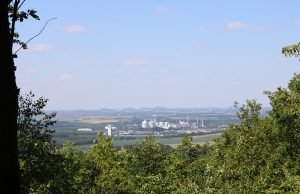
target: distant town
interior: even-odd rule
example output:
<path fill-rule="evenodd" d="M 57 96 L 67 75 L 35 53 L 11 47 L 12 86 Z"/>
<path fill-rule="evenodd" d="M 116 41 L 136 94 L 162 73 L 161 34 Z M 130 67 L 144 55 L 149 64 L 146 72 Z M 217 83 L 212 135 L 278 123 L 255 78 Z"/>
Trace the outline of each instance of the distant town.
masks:
<path fill-rule="evenodd" d="M 202 134 L 207 134 L 220 132 L 226 129 L 229 126 L 224 124 L 218 126 L 214 128 L 210 128 L 205 126 L 205 121 L 198 118 L 197 117 L 196 122 L 190 122 L 187 115 L 186 121 L 180 119 L 178 123 L 165 121 L 157 121 L 157 119 L 153 119 L 149 120 L 144 119 L 140 124 L 133 124 L 130 127 L 121 129 L 111 124 L 109 124 L 104 127 L 105 131 L 104 130 L 104 135 L 108 135 L 112 137 L 141 137 L 146 136 L 151 134 L 155 136 L 175 136 L 185 134 L 191 134 L 195 135 Z M 98 132 L 98 130 L 94 130 L 91 128 L 78 128 L 78 132 Z"/>
<path fill-rule="evenodd" d="M 229 124 L 237 124 L 238 120 L 236 116 L 236 109 L 231 107 L 227 108 L 186 109 L 171 109 L 160 107 L 156 108 L 151 108 L 133 109 L 129 108 L 123 109 L 107 109 L 87 111 L 83 110 L 73 111 L 61 111 L 57 113 L 58 120 L 54 127 L 56 131 L 54 135 L 57 144 L 61 145 L 66 141 L 71 141 L 78 145 L 91 145 L 96 138 L 96 134 L 100 132 L 105 136 L 112 136 L 115 145 L 123 145 L 132 143 L 136 139 L 140 139 L 153 134 L 156 138 L 163 139 L 171 139 L 175 142 L 174 138 L 181 137 L 186 134 L 193 136 L 209 135 L 218 134 L 227 129 Z M 122 140 L 131 140 L 131 142 L 126 142 Z M 268 109 L 262 111 L 264 112 Z"/>

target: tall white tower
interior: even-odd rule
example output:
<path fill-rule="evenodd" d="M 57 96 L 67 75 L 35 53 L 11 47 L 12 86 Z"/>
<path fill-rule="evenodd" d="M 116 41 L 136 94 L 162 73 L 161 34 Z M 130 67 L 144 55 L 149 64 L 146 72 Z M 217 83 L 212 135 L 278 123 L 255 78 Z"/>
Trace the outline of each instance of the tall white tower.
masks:
<path fill-rule="evenodd" d="M 202 129 L 204 127 L 204 123 L 202 119 L 201 125 Z"/>
<path fill-rule="evenodd" d="M 105 125 L 105 129 L 107 129 L 107 135 L 112 137 L 112 126 L 111 125 L 107 125 L 106 127 Z"/>
<path fill-rule="evenodd" d="M 110 126 L 108 129 L 108 136 L 111 136 L 112 138 L 112 128 Z"/>

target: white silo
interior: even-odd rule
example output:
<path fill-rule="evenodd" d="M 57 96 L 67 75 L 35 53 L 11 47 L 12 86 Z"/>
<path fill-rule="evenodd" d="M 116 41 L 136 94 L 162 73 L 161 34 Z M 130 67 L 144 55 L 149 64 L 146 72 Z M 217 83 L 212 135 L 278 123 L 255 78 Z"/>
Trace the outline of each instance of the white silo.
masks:
<path fill-rule="evenodd" d="M 150 122 L 149 120 L 149 127 L 152 128 L 156 127 L 156 125 L 155 121 L 151 120 Z"/>
<path fill-rule="evenodd" d="M 148 122 L 145 120 L 142 122 L 142 128 L 149 128 Z"/>

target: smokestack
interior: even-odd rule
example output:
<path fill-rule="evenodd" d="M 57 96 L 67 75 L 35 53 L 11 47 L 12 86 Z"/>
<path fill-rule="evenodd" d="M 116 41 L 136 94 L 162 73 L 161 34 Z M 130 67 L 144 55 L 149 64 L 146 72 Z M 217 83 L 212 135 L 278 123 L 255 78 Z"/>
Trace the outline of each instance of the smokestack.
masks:
<path fill-rule="evenodd" d="M 108 136 L 112 137 L 112 126 L 108 125 L 107 130 L 108 130 L 107 135 L 108 133 Z"/>

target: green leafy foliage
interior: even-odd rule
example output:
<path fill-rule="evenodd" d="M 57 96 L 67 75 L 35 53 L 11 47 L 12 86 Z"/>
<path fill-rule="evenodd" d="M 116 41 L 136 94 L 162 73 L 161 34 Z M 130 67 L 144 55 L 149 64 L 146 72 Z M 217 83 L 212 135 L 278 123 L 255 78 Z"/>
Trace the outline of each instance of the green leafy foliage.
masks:
<path fill-rule="evenodd" d="M 12 35 L 12 43 L 15 44 L 20 44 L 23 49 L 27 49 L 27 45 L 25 42 L 21 41 L 19 37 L 19 33 L 15 31 L 15 23 L 18 22 L 23 22 L 28 19 L 31 18 L 35 19 L 36 20 L 40 20 L 39 16 L 37 15 L 37 11 L 33 9 L 24 10 L 20 10 L 20 9 L 25 1 L 21 2 L 20 0 L 14 0 L 16 1 L 11 1 L 11 2 L 8 6 L 8 10 L 9 14 L 8 16 L 10 20 L 9 21 L 10 27 L 10 31 Z"/>
<path fill-rule="evenodd" d="M 290 45 L 282 48 L 282 53 L 286 56 L 290 56 L 299 57 L 300 55 L 300 41 L 299 43 Z"/>
<path fill-rule="evenodd" d="M 131 147 L 128 151 L 128 155 L 126 165 L 126 169 L 130 178 L 134 184 L 134 189 L 135 193 L 166 193 L 167 187 L 163 179 L 165 174 L 164 161 L 166 154 L 167 150 L 164 150 L 163 146 L 160 142 L 155 140 L 153 136 L 148 136 L 137 144 Z"/>
<path fill-rule="evenodd" d="M 50 128 L 55 122 L 54 119 L 57 113 L 52 113 L 48 114 L 43 110 L 47 103 L 48 99 L 41 97 L 35 101 L 34 99 L 35 95 L 31 92 L 23 96 L 19 96 L 19 103 L 18 120 L 17 118 L 18 126 L 18 139 L 28 139 L 32 140 L 37 141 L 52 143 L 52 135 L 55 131 Z"/>
<path fill-rule="evenodd" d="M 123 151 L 118 151 L 113 149 L 112 144 L 111 136 L 103 137 L 101 132 L 99 133 L 95 145 L 90 149 L 86 155 L 86 162 L 85 168 L 89 170 L 87 178 L 90 182 L 86 190 L 89 193 L 130 193 L 131 183 L 127 176 L 125 169 L 127 153 Z"/>
<path fill-rule="evenodd" d="M 75 191 L 71 181 L 73 176 L 70 176 L 70 160 L 58 151 L 53 145 L 52 134 L 55 132 L 50 128 L 55 122 L 55 113 L 48 114 L 43 110 L 48 100 L 42 97 L 34 101 L 34 94 L 31 92 L 23 96 L 19 96 L 18 128 L 18 147 L 21 176 L 21 181 L 22 193 L 64 193 L 67 191 Z"/>
<path fill-rule="evenodd" d="M 215 191 L 219 191 L 229 193 L 233 192 L 244 193 L 254 193 L 275 191 L 278 193 L 285 193 L 299 191 L 299 187 L 290 180 L 298 179 L 300 174 L 299 167 L 299 136 L 299 132 L 297 124 L 300 120 L 299 109 L 293 106 L 299 103 L 300 97 L 292 88 L 300 83 L 297 74 L 290 83 L 288 89 L 279 89 L 273 93 L 267 92 L 271 102 L 272 109 L 265 118 L 261 118 L 260 113 L 261 105 L 253 101 L 247 101 L 246 105 L 241 106 L 238 116 L 241 123 L 238 125 L 232 125 L 222 135 L 223 140 L 217 142 L 208 158 L 210 162 L 203 173 L 208 175 L 205 180 L 208 181 L 207 186 Z"/>
<path fill-rule="evenodd" d="M 152 175 L 156 175 L 162 173 L 163 173 L 163 162 L 164 158 L 163 147 L 159 142 L 155 140 L 153 136 L 149 136 L 142 140 L 142 142 L 132 147 L 129 150 L 128 164 L 127 167 L 131 174 L 142 176 Z"/>

